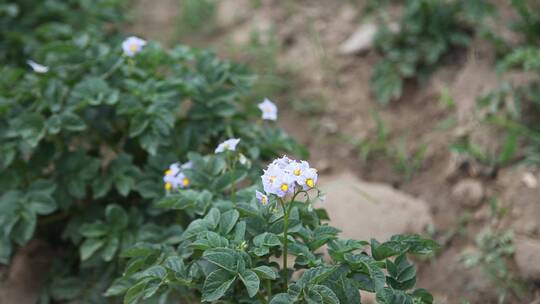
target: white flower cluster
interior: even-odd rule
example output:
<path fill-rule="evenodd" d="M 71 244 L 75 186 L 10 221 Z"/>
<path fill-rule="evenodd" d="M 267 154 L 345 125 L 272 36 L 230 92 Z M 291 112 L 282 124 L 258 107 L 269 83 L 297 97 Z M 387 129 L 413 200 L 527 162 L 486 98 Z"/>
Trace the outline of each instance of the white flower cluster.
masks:
<path fill-rule="evenodd" d="M 266 195 L 259 192 L 257 197 L 261 203 L 266 204 L 268 200 L 267 195 L 273 194 L 279 197 L 283 197 L 294 192 L 297 187 L 298 187 L 305 191 L 314 188 L 317 182 L 318 175 L 316 169 L 310 167 L 308 161 L 296 161 L 284 156 L 273 161 L 264 172 L 261 178 Z"/>
<path fill-rule="evenodd" d="M 169 169 L 165 171 L 165 176 L 162 178 L 165 183 L 165 189 L 168 191 L 173 189 L 186 188 L 190 185 L 191 182 L 189 178 L 186 176 L 185 171 L 186 170 L 192 169 L 192 163 L 188 162 L 183 165 L 179 163 L 174 163 L 170 165 Z"/>

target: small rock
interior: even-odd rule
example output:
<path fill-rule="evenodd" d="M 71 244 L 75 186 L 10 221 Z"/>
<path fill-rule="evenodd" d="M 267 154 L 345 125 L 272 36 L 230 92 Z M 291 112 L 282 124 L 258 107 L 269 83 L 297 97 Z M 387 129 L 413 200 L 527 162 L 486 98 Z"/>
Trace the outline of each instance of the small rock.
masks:
<path fill-rule="evenodd" d="M 348 55 L 357 54 L 368 50 L 372 48 L 374 43 L 374 40 L 379 28 L 378 25 L 372 22 L 365 22 L 359 26 L 356 30 L 346 41 L 341 44 L 339 48 L 339 52 L 344 55 Z M 395 33 L 399 31 L 399 25 L 396 23 L 392 23 L 388 26 L 391 31 Z"/>
<path fill-rule="evenodd" d="M 533 189 L 537 187 L 538 186 L 538 182 L 536 177 L 530 172 L 525 172 L 522 177 L 522 180 L 524 184 L 528 187 Z"/>
<path fill-rule="evenodd" d="M 359 26 L 353 34 L 344 42 L 343 42 L 339 48 L 339 52 L 342 54 L 347 55 L 359 53 L 368 50 L 372 47 L 378 28 L 376 24 L 368 22 Z"/>
<path fill-rule="evenodd" d="M 485 193 L 484 188 L 481 182 L 477 180 L 471 179 L 465 179 L 458 182 L 454 187 L 452 191 L 452 197 L 456 200 L 462 205 L 466 207 L 475 207 L 479 206 L 482 202 L 484 198 Z"/>
<path fill-rule="evenodd" d="M 534 281 L 540 281 L 540 241 L 535 239 L 527 238 L 516 238 L 514 242 L 515 246 L 515 252 L 514 257 L 520 274 L 524 279 Z"/>
<path fill-rule="evenodd" d="M 336 176 L 322 177 L 319 183 L 326 194 L 326 201 L 320 205 L 326 207 L 332 225 L 342 230 L 341 237 L 362 240 L 367 240 L 375 238 L 381 241 L 385 241 L 395 234 L 412 233 L 422 233 L 424 229 L 433 224 L 433 220 L 427 203 L 397 190 L 393 189 L 390 185 L 377 183 L 368 183 L 360 180 L 351 173 L 344 173 Z"/>

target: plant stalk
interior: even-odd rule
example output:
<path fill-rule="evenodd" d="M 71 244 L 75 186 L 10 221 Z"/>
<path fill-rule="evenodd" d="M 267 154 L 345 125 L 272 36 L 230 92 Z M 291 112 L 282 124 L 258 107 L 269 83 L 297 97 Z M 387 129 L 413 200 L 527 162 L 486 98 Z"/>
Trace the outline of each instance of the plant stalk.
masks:
<path fill-rule="evenodd" d="M 287 266 L 288 258 L 288 229 L 289 211 L 287 207 L 286 209 L 283 199 L 280 199 L 280 202 L 283 209 L 284 215 L 284 228 L 283 235 L 284 239 L 283 244 L 283 265 L 284 287 L 284 292 L 286 292 L 288 288 L 288 264 Z"/>

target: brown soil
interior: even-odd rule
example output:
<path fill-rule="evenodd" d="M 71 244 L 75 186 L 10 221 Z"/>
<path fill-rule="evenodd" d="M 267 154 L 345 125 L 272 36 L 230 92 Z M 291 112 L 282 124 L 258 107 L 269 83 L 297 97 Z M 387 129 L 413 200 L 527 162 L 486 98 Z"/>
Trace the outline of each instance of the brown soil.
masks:
<path fill-rule="evenodd" d="M 540 210 L 538 199 L 539 189 L 528 189 L 520 182 L 522 174 L 535 168 L 515 167 L 503 168 L 496 176 L 471 160 L 466 161 L 450 152 L 449 146 L 460 136 L 466 134 L 496 148 L 500 140 L 495 132 L 479 125 L 477 118 L 471 114 L 475 106 L 476 96 L 496 87 L 499 81 L 493 69 L 493 50 L 484 42 L 476 40 L 468 51 L 457 51 L 445 59 L 441 67 L 426 84 L 408 83 L 402 98 L 385 107 L 378 106 L 370 91 L 369 82 L 374 64 L 380 57 L 373 50 L 359 55 L 341 55 L 338 48 L 354 31 L 362 19 L 362 1 L 339 1 L 317 0 L 285 1 L 274 0 L 262 1 L 259 7 L 253 8 L 248 0 L 229 0 L 220 2 L 217 30 L 203 38 L 182 37 L 182 41 L 195 41 L 200 45 L 211 46 L 224 56 L 250 63 L 250 57 L 245 53 L 232 50 L 226 46 L 247 44 L 252 29 L 263 31 L 270 29 L 282 46 L 277 55 L 278 71 L 294 74 L 294 88 L 276 96 L 269 96 L 280 104 L 280 125 L 309 148 L 311 161 L 324 172 L 352 171 L 364 180 L 388 183 L 429 203 L 435 224 L 433 237 L 446 243 L 441 254 L 432 261 L 421 263 L 419 285 L 432 291 L 438 303 L 461 303 L 465 300 L 475 303 L 496 303 L 497 289 L 479 269 L 465 269 L 460 259 L 464 249 L 474 247 L 475 236 L 484 229 L 493 225 L 487 202 L 476 208 L 467 209 L 451 195 L 456 181 L 469 177 L 480 180 L 489 195 L 498 197 L 511 212 L 499 226 L 538 237 L 539 231 L 525 231 L 519 227 L 537 227 Z M 378 110 L 390 133 L 390 145 L 407 142 L 406 151 L 412 152 L 426 144 L 427 148 L 423 164 L 409 179 L 395 169 L 392 160 L 380 156 L 365 163 L 361 161 L 354 143 L 364 138 L 374 138 L 377 127 L 371 114 L 373 110 Z M 179 5 L 177 1 L 137 0 L 133 31 L 147 38 L 169 42 L 181 42 L 175 35 Z M 300 98 L 309 105 L 311 97 L 324 101 L 324 111 L 316 115 L 309 115 L 293 110 L 292 100 Z M 510 303 L 530 303 L 535 297 L 534 287 L 529 283 L 526 294 L 520 299 L 512 298 Z M 443 106 L 439 101 L 442 89 L 447 89 L 455 102 L 455 107 Z M 536 198 L 536 204 L 518 198 L 524 189 Z M 442 129 L 442 122 L 453 118 L 457 123 Z M 503 11 L 503 17 L 512 18 L 511 14 Z M 461 221 L 468 214 L 470 221 Z M 459 230 L 461 224 L 461 233 L 451 233 Z"/>

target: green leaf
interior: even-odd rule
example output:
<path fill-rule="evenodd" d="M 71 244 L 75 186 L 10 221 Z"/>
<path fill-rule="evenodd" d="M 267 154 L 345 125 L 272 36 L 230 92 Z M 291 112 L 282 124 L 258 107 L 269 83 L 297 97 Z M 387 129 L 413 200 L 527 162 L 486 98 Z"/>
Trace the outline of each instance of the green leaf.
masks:
<path fill-rule="evenodd" d="M 30 240 L 34 234 L 37 222 L 36 214 L 32 212 L 22 212 L 21 215 L 13 228 L 11 236 L 12 238 L 17 244 L 22 245 L 26 244 Z"/>
<path fill-rule="evenodd" d="M 231 272 L 236 272 L 237 258 L 233 250 L 226 248 L 215 248 L 217 249 L 208 250 L 204 252 L 203 257 L 205 259 L 217 266 Z"/>
<path fill-rule="evenodd" d="M 384 288 L 386 282 L 386 278 L 384 273 L 380 267 L 377 264 L 373 258 L 363 254 L 356 254 L 346 253 L 345 256 L 345 260 L 352 265 L 356 267 L 360 267 L 365 270 L 368 274 L 373 283 L 375 292 L 378 292 Z"/>
<path fill-rule="evenodd" d="M 128 226 L 128 222 L 129 218 L 128 215 L 124 209 L 118 205 L 114 204 L 112 204 L 107 206 L 105 213 L 106 219 L 108 224 L 110 224 L 112 229 L 118 230 L 122 230 L 126 228 Z"/>
<path fill-rule="evenodd" d="M 160 251 L 160 247 L 156 245 L 153 245 L 145 243 L 137 243 L 128 249 L 124 251 L 121 255 L 123 257 L 133 258 L 136 257 L 145 257 L 152 254 L 157 253 Z"/>
<path fill-rule="evenodd" d="M 434 299 L 433 298 L 433 297 L 427 290 L 423 289 L 417 289 L 410 295 L 412 296 L 416 299 L 420 300 L 422 304 L 432 304 Z"/>
<path fill-rule="evenodd" d="M 0 237 L 0 264 L 9 264 L 10 256 L 11 258 L 12 249 L 12 245 L 10 240 L 4 237 Z"/>
<path fill-rule="evenodd" d="M 290 295 L 286 293 L 279 293 L 281 294 L 276 294 L 269 303 L 270 304 L 288 304 L 295 303 L 295 298 Z"/>
<path fill-rule="evenodd" d="M 388 283 L 392 288 L 400 290 L 407 290 L 413 288 L 416 283 L 416 269 L 414 265 L 408 261 L 405 254 L 404 254 L 397 257 L 394 262 L 386 259 L 386 265 L 389 275 L 387 278 Z"/>
<path fill-rule="evenodd" d="M 103 295 L 105 297 L 109 297 L 116 296 L 120 295 L 124 293 L 132 286 L 132 282 L 122 277 L 115 280 L 111 285 L 105 292 Z"/>
<path fill-rule="evenodd" d="M 150 277 L 154 279 L 158 279 L 162 280 L 166 278 L 167 272 L 165 268 L 161 266 L 157 265 L 151 267 L 142 273 L 142 277 Z"/>
<path fill-rule="evenodd" d="M 86 239 L 82 244 L 79 251 L 80 251 L 80 256 L 82 261 L 84 261 L 91 257 L 91 256 L 105 244 L 105 241 L 101 239 L 96 239 L 92 238 L 90 239 Z"/>
<path fill-rule="evenodd" d="M 109 262 L 112 260 L 116 253 L 119 247 L 119 238 L 117 237 L 111 237 L 107 242 L 107 243 L 103 249 L 102 253 L 102 257 L 104 261 Z"/>
<path fill-rule="evenodd" d="M 219 226 L 219 232 L 223 235 L 225 235 L 229 233 L 234 227 L 239 217 L 239 213 L 238 211 L 233 209 L 226 212 L 222 214 L 221 215 Z"/>
<path fill-rule="evenodd" d="M 202 301 L 212 302 L 217 300 L 224 296 L 227 291 L 236 279 L 235 275 L 223 269 L 219 269 L 209 274 L 204 283 L 202 291 Z"/>
<path fill-rule="evenodd" d="M 340 302 L 336 295 L 335 294 L 331 289 L 326 286 L 322 285 L 315 285 L 309 289 L 308 295 L 317 294 L 316 298 L 319 299 L 319 295 L 322 300 L 321 302 L 314 301 L 314 303 L 335 304 L 339 304 Z M 310 303 L 309 297 L 306 302 Z"/>
<path fill-rule="evenodd" d="M 126 304 L 132 304 L 137 303 L 137 302 L 143 295 L 146 286 L 149 280 L 150 279 L 143 279 L 133 286 L 127 290 L 126 294 L 125 294 L 123 303 Z"/>
<path fill-rule="evenodd" d="M 114 180 L 114 183 L 117 190 L 122 196 L 126 197 L 129 193 L 135 184 L 135 179 L 132 177 L 124 175 L 117 175 Z"/>
<path fill-rule="evenodd" d="M 95 238 L 99 237 L 104 236 L 106 235 L 108 231 L 107 227 L 104 223 L 100 222 L 94 222 L 96 223 L 88 224 L 84 224 L 80 227 L 79 231 L 84 237 L 89 238 Z"/>
<path fill-rule="evenodd" d="M 278 274 L 276 270 L 275 269 L 268 266 L 262 265 L 264 266 L 259 266 L 257 267 L 252 269 L 259 277 L 261 279 L 265 279 L 274 280 L 278 278 Z"/>
<path fill-rule="evenodd" d="M 82 118 L 77 115 L 73 113 L 68 112 L 64 112 L 60 117 L 63 128 L 70 131 L 82 131 L 86 129 L 86 125 L 82 119 Z"/>
<path fill-rule="evenodd" d="M 245 270 L 244 272 L 239 274 L 240 279 L 244 284 L 248 292 L 248 295 L 251 297 L 255 296 L 259 290 L 259 286 L 260 282 L 259 278 L 255 272 L 250 270 Z"/>
<path fill-rule="evenodd" d="M 55 200 L 48 194 L 43 192 L 34 192 L 29 195 L 28 199 L 31 210 L 37 214 L 46 215 L 52 213 L 57 207 Z"/>
<path fill-rule="evenodd" d="M 136 137 L 141 134 L 145 131 L 149 124 L 149 119 L 143 113 L 139 113 L 133 117 L 130 122 L 129 133 L 129 137 L 134 138 L 132 137 Z"/>
<path fill-rule="evenodd" d="M 399 98 L 401 96 L 403 87 L 403 81 L 399 73 L 393 63 L 388 60 L 382 60 L 376 64 L 373 75 L 371 81 L 371 85 L 377 99 L 380 103 L 384 104 L 388 104 L 391 100 Z"/>

